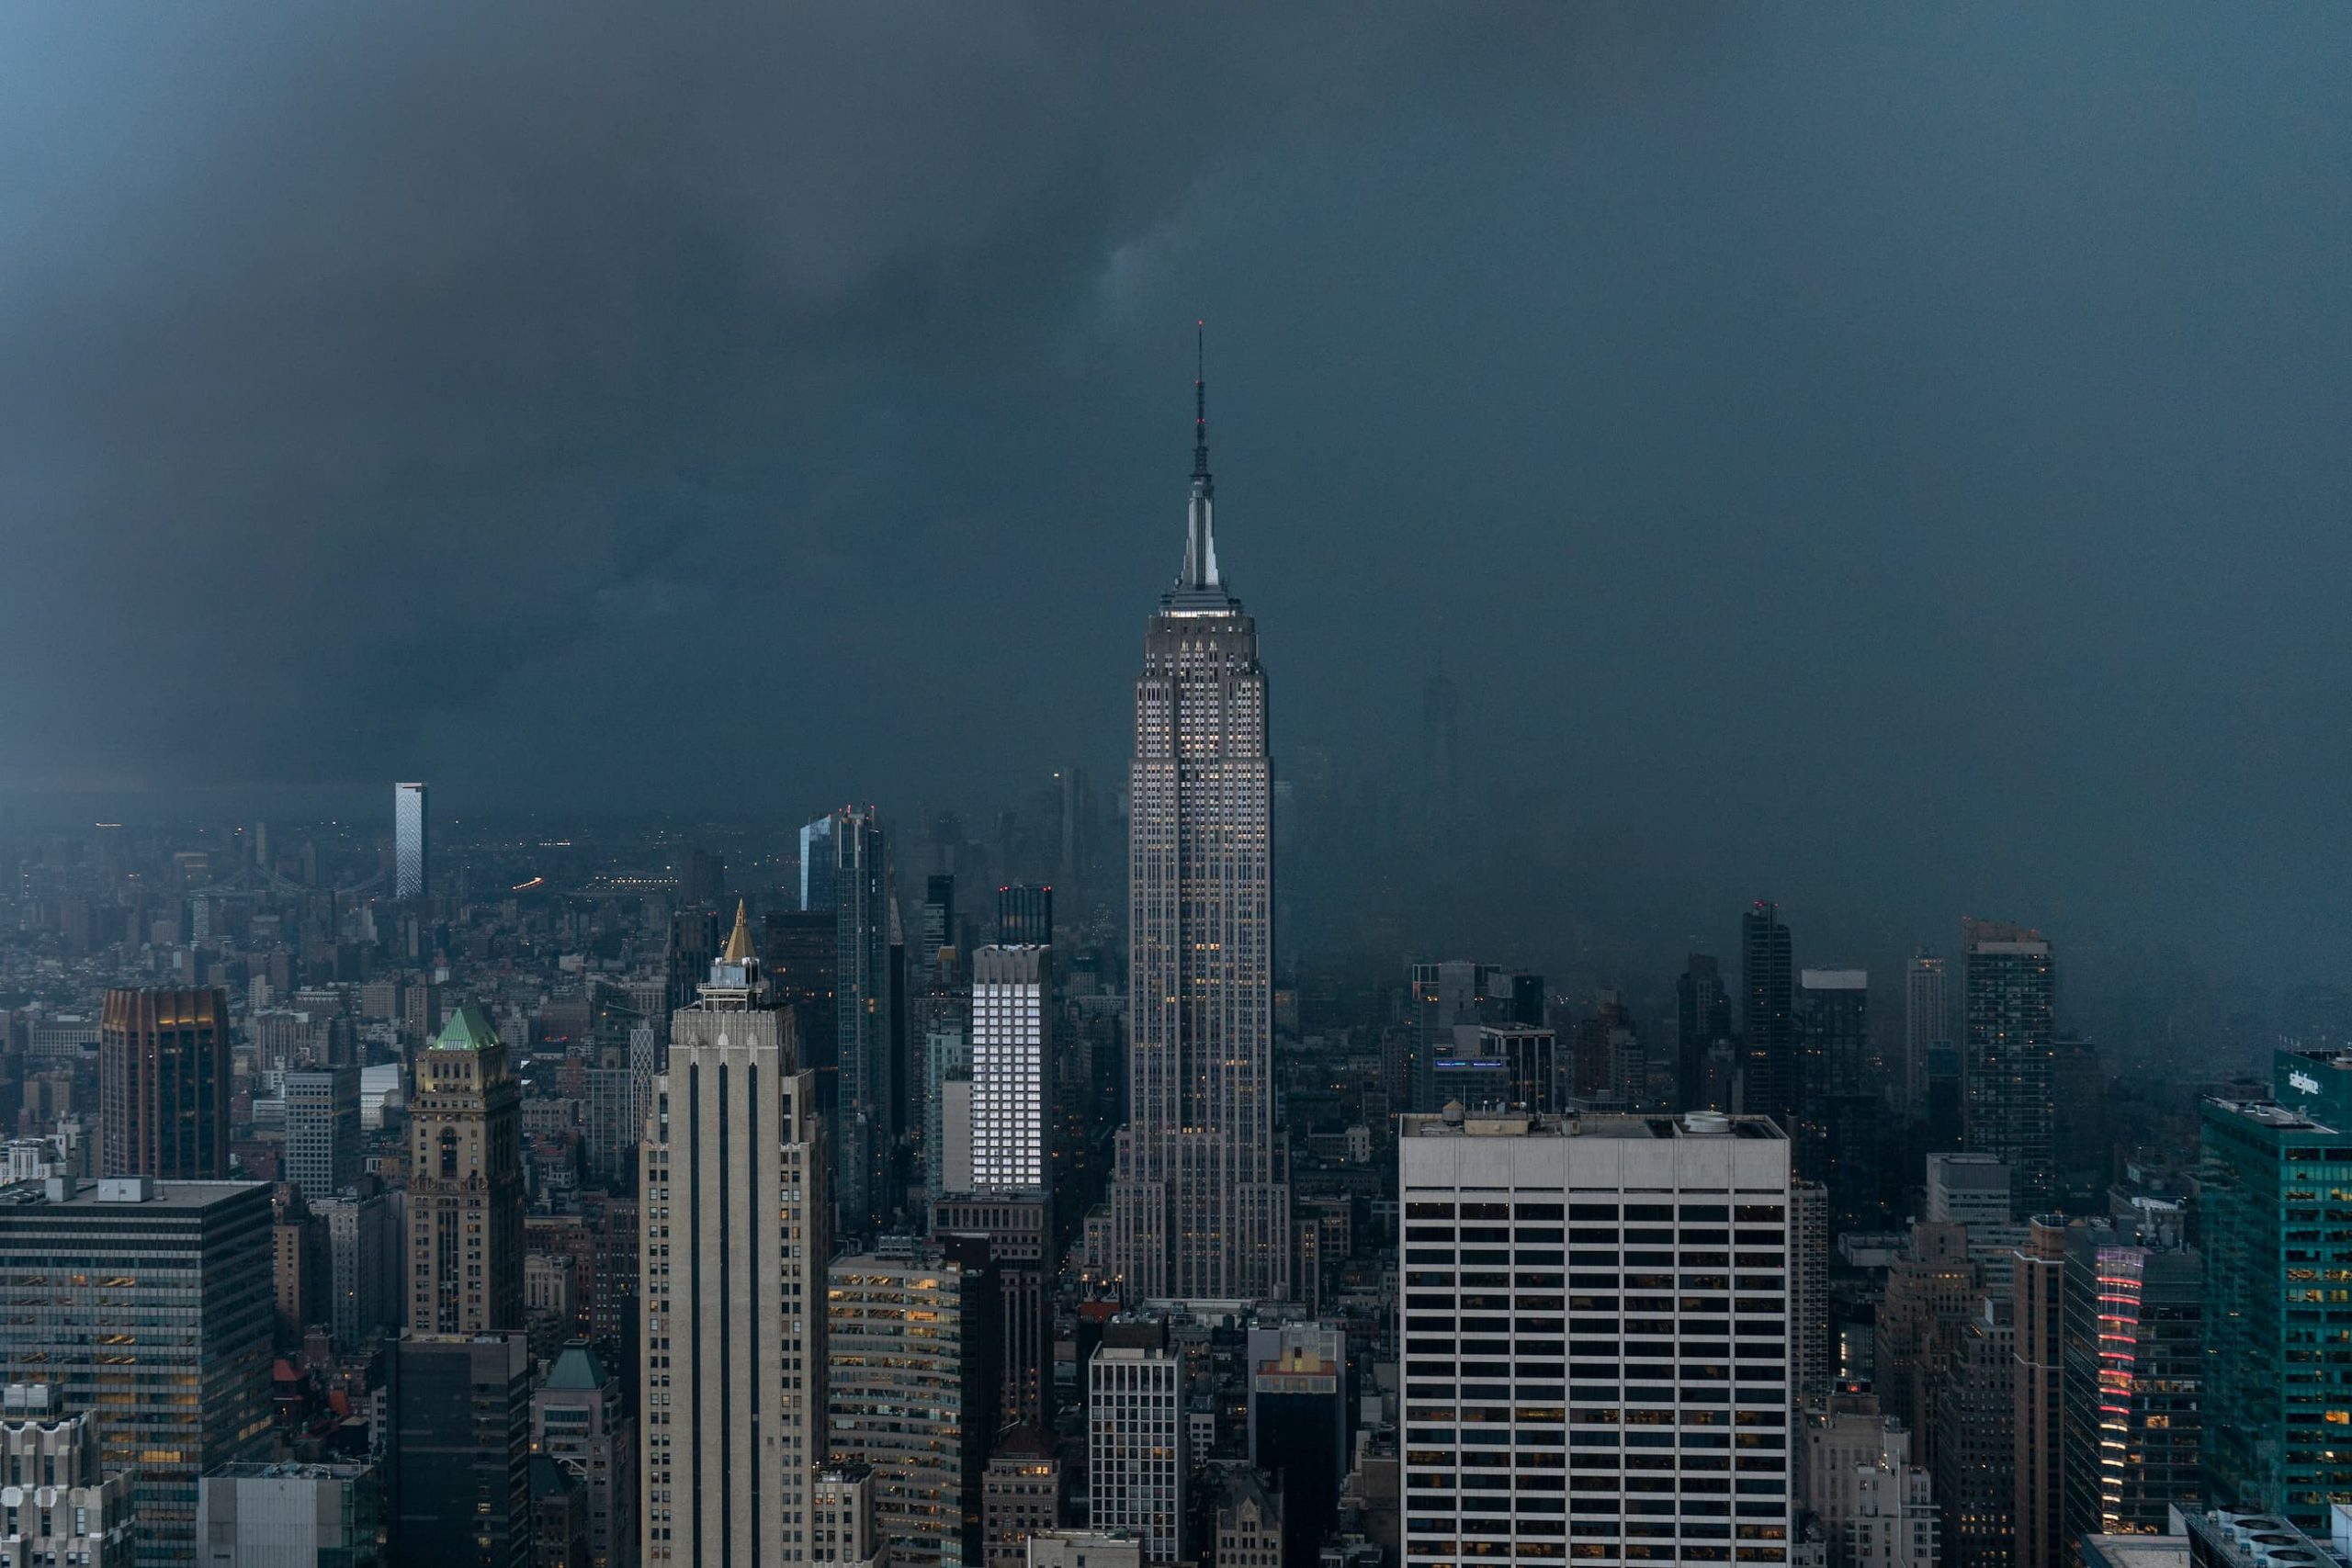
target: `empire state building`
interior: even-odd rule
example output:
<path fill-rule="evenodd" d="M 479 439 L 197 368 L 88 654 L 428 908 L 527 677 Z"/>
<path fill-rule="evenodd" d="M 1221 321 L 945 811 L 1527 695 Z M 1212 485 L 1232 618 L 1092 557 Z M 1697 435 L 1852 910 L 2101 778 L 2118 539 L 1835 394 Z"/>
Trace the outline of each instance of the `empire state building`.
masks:
<path fill-rule="evenodd" d="M 1136 682 L 1130 818 L 1130 1040 L 1128 1125 L 1118 1135 L 1112 1198 L 1114 1258 L 1131 1298 L 1275 1300 L 1288 1296 L 1290 1203 L 1284 1152 L 1275 1145 L 1272 1116 L 1272 858 L 1266 678 L 1258 660 L 1255 623 L 1222 581 L 1216 558 L 1203 384 L 1196 378 L 1196 440 L 1182 570 L 1147 625 L 1144 668 Z"/>

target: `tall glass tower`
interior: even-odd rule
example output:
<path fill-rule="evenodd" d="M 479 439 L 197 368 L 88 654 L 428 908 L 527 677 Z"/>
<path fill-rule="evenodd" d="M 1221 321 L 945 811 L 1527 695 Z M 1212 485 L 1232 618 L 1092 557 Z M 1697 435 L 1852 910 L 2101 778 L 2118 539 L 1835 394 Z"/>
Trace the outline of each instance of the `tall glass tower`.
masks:
<path fill-rule="evenodd" d="M 2331 1050 L 2276 1052 L 2268 1100 L 2203 1100 L 2200 1110 L 2204 1364 L 2201 1406 L 2205 1492 L 2218 1506 L 2283 1514 L 2306 1531 L 2325 1531 L 2334 1503 L 2352 1501 L 2352 1453 L 2342 1436 L 2352 1404 L 2352 1330 L 2343 1301 L 2352 1264 L 2352 1056 Z"/>
<path fill-rule="evenodd" d="M 1112 1209 L 1116 1261 L 1132 1298 L 1283 1298 L 1288 1292 L 1289 1187 L 1272 1121 L 1272 796 L 1265 676 L 1258 660 L 1254 621 L 1221 581 L 1216 551 L 1203 384 L 1196 378 L 1196 439 L 1182 570 L 1147 625 L 1144 669 L 1136 683 L 1130 823 L 1130 1099 L 1128 1124 L 1117 1137 Z"/>
<path fill-rule="evenodd" d="M 394 897 L 398 899 L 421 898 L 428 892 L 427 786 L 423 782 L 395 784 L 395 828 Z"/>

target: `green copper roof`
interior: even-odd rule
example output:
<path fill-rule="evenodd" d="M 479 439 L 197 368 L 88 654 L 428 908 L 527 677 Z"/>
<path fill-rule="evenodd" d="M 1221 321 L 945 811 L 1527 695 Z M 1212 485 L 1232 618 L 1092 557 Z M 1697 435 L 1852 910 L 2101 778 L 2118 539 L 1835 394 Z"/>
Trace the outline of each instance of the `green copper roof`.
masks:
<path fill-rule="evenodd" d="M 557 1358 L 547 1377 L 544 1388 L 558 1390 L 588 1391 L 602 1389 L 606 1380 L 606 1372 L 591 1348 L 584 1344 L 573 1343 L 566 1346 Z"/>
<path fill-rule="evenodd" d="M 498 1036 L 479 1005 L 468 1004 L 451 1013 L 432 1049 L 481 1050 L 498 1043 Z"/>

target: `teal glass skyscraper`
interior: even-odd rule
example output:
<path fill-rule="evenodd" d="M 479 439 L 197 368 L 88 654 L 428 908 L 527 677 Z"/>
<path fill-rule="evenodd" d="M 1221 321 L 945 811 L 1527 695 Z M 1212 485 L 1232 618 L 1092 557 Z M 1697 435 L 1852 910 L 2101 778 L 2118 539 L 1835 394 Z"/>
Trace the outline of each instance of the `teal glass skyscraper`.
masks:
<path fill-rule="evenodd" d="M 2326 1531 L 2332 1502 L 2352 1502 L 2352 1055 L 2282 1051 L 2276 1054 L 2271 1101 L 2206 1100 L 2201 1113 L 2205 1338 L 2203 1424 L 2206 1490 L 2212 1503 L 2284 1515 L 2307 1531 Z"/>

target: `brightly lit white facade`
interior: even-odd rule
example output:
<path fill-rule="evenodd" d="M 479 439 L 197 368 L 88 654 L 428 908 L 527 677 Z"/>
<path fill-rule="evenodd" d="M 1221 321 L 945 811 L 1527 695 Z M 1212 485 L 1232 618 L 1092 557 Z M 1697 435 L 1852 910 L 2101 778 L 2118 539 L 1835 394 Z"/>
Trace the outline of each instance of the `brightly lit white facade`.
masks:
<path fill-rule="evenodd" d="M 974 952 L 971 1023 L 971 1190 L 977 1192 L 1042 1191 L 1046 1188 L 1049 1161 L 1051 1055 L 1048 1041 L 1050 998 L 1050 951 L 1041 946 L 983 946 Z"/>

